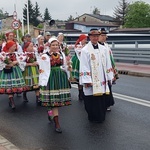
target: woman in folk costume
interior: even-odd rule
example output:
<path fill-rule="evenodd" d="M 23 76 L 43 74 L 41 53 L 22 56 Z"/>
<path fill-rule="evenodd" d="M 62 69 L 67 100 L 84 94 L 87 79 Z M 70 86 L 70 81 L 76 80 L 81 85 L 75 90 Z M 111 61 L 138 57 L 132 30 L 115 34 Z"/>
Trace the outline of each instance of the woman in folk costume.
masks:
<path fill-rule="evenodd" d="M 40 70 L 39 79 L 40 91 L 40 95 L 41 105 L 47 107 L 48 107 L 48 116 L 51 121 L 53 119 L 55 123 L 55 131 L 59 133 L 63 132 L 62 131 L 60 127 L 58 116 L 59 116 L 58 109 L 58 107 L 65 106 L 67 106 L 71 104 L 70 84 L 69 85 L 68 77 L 66 72 L 68 68 L 70 67 L 65 64 L 65 58 L 62 53 L 63 52 L 59 51 L 59 43 L 57 39 L 55 38 L 50 38 L 49 42 L 50 46 L 50 51 L 45 54 L 42 55 L 39 64 Z"/>
<path fill-rule="evenodd" d="M 0 54 L 0 94 L 8 94 L 9 100 L 9 106 L 13 109 L 15 109 L 14 96 L 15 93 L 21 93 L 24 91 L 26 91 L 26 86 L 22 73 L 21 60 L 18 55 L 16 51 L 15 53 L 16 47 L 16 43 L 13 41 L 7 41 L 7 42 L 4 47 L 2 52 Z"/>
<path fill-rule="evenodd" d="M 84 98 L 84 102 L 86 113 L 87 111 L 89 121 L 102 123 L 105 119 L 106 109 L 105 94 L 109 94 L 110 90 L 109 92 L 108 82 L 112 82 L 113 77 L 112 68 L 110 61 L 110 57 L 108 52 L 102 45 L 98 44 L 98 41 L 100 33 L 97 29 L 91 29 L 89 33 L 89 37 L 90 41 L 89 42 L 82 50 L 80 61 L 80 83 L 81 85 L 82 83 L 85 96 Z"/>
<path fill-rule="evenodd" d="M 36 37 L 37 40 L 34 48 L 35 48 L 36 55 L 37 57 L 37 62 L 39 60 L 42 54 L 47 52 L 49 49 L 48 43 L 46 44 L 44 44 L 44 36 L 40 35 L 38 35 L 37 39 Z"/>
<path fill-rule="evenodd" d="M 72 71 L 71 73 L 72 77 L 71 75 L 72 81 L 70 82 L 78 84 L 78 88 L 79 94 L 78 96 L 79 100 L 83 100 L 84 93 L 83 92 L 83 86 L 79 84 L 79 74 L 80 58 L 81 52 L 83 47 L 86 45 L 87 41 L 87 36 L 83 34 L 81 34 L 77 40 L 75 44 L 74 51 L 75 49 L 75 54 L 72 58 L 71 60 L 72 62 Z"/>
<path fill-rule="evenodd" d="M 39 104 L 40 104 L 39 95 L 39 85 L 38 87 L 39 81 L 39 69 L 37 59 L 35 53 L 34 46 L 32 42 L 26 42 L 24 46 L 24 54 L 22 56 L 22 60 L 23 58 L 25 69 L 24 67 L 23 76 L 28 89 L 28 91 L 35 91 L 36 97 L 36 103 Z M 24 102 L 28 102 L 27 93 L 27 91 L 25 91 L 24 93 L 23 91 L 23 96 Z"/>
<path fill-rule="evenodd" d="M 5 34 L 6 40 L 6 42 L 5 41 L 2 45 L 2 49 L 3 49 L 6 43 L 8 41 L 13 41 L 16 42 L 16 50 L 15 51 L 19 52 L 17 53 L 22 53 L 22 48 L 17 41 L 15 41 L 15 34 L 12 32 L 8 32 Z"/>
<path fill-rule="evenodd" d="M 106 32 L 105 28 L 100 28 L 102 29 L 98 31 L 100 31 L 99 41 L 99 45 L 100 44 L 105 47 L 108 52 L 110 56 L 110 61 L 112 62 L 110 62 L 112 66 L 113 75 L 114 77 L 111 85 L 110 83 L 109 86 L 110 94 L 108 95 L 106 95 L 106 99 L 107 111 L 111 111 L 110 106 L 114 105 L 115 101 L 114 103 L 114 100 L 111 87 L 112 87 L 112 83 L 113 85 L 118 78 L 118 73 L 114 70 L 117 70 L 115 66 L 115 64 L 112 52 L 109 46 L 106 42 L 107 36 L 108 33 Z"/>
<path fill-rule="evenodd" d="M 45 50 L 47 48 L 44 43 L 44 36 L 40 35 L 38 35 L 37 39 L 36 37 L 37 41 L 36 45 L 38 54 L 42 54 Z"/>
<path fill-rule="evenodd" d="M 72 46 L 69 46 L 68 48 L 67 43 L 64 42 L 64 34 L 62 33 L 58 33 L 57 39 L 59 42 L 59 47 L 62 54 L 65 58 L 66 63 L 65 61 L 65 63 L 69 66 L 71 66 L 72 63 L 71 60 L 70 49 L 72 49 Z M 71 69 L 67 70 L 67 74 L 70 80 L 71 76 L 71 72 L 72 68 L 71 67 L 69 68 Z"/>
<path fill-rule="evenodd" d="M 58 32 L 57 39 L 59 41 L 60 47 L 62 51 L 65 51 L 65 49 L 67 46 L 67 45 L 64 41 L 64 34 L 60 32 L 59 34 Z"/>

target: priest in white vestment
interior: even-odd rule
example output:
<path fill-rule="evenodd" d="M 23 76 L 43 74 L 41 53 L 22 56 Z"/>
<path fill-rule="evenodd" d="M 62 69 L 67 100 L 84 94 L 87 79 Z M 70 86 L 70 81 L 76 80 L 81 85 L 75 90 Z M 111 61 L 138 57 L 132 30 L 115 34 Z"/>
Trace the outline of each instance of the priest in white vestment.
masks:
<path fill-rule="evenodd" d="M 85 106 L 85 110 L 87 111 L 89 121 L 94 122 L 102 122 L 105 120 L 106 108 L 105 94 L 109 94 L 110 93 L 108 85 L 108 82 L 112 83 L 113 75 L 111 63 L 109 54 L 105 47 L 97 43 L 100 35 L 100 32 L 96 29 L 91 29 L 89 33 L 89 37 L 90 41 L 89 42 L 82 50 L 80 61 L 80 84 L 82 84 L 84 88 L 83 88 L 85 96 L 84 101 Z"/>

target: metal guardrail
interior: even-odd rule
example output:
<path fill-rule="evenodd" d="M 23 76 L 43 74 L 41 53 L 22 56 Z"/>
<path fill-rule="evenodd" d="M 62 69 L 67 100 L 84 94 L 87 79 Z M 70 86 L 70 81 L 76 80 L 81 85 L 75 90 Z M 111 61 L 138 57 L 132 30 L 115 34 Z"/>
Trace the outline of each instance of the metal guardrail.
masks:
<path fill-rule="evenodd" d="M 148 40 L 122 40 L 118 41 L 108 41 L 108 43 L 110 46 L 113 53 L 114 58 L 116 62 L 121 62 L 137 64 L 150 64 L 150 41 Z M 74 50 L 71 50 L 71 55 L 74 55 Z"/>
<path fill-rule="evenodd" d="M 150 41 L 148 40 L 125 40 L 123 41 L 108 41 L 108 42 L 111 47 L 115 61 L 118 62 L 124 62 L 138 64 L 150 64 Z"/>

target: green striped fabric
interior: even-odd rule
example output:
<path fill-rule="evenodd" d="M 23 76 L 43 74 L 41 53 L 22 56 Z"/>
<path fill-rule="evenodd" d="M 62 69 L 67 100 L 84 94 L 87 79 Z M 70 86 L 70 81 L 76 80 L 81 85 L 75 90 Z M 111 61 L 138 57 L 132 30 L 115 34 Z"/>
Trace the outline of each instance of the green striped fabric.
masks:
<path fill-rule="evenodd" d="M 59 68 L 61 67 L 51 67 L 51 71 L 49 79 L 48 84 L 47 86 L 42 86 L 40 89 L 40 99 L 42 103 L 42 106 L 51 106 L 49 107 L 64 106 L 69 105 L 71 104 L 70 100 L 71 101 L 70 87 L 66 72 L 61 69 Z"/>

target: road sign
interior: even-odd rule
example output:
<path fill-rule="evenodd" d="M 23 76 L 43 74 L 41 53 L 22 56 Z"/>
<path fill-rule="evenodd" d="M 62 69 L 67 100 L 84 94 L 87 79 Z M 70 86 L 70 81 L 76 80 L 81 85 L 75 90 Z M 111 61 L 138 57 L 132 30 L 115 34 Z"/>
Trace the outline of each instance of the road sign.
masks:
<path fill-rule="evenodd" d="M 11 25 L 13 29 L 15 29 L 16 30 L 20 28 L 20 22 L 16 20 L 14 20 Z"/>
<path fill-rule="evenodd" d="M 15 10 L 13 13 L 13 19 L 16 20 L 17 20 L 17 12 Z"/>

